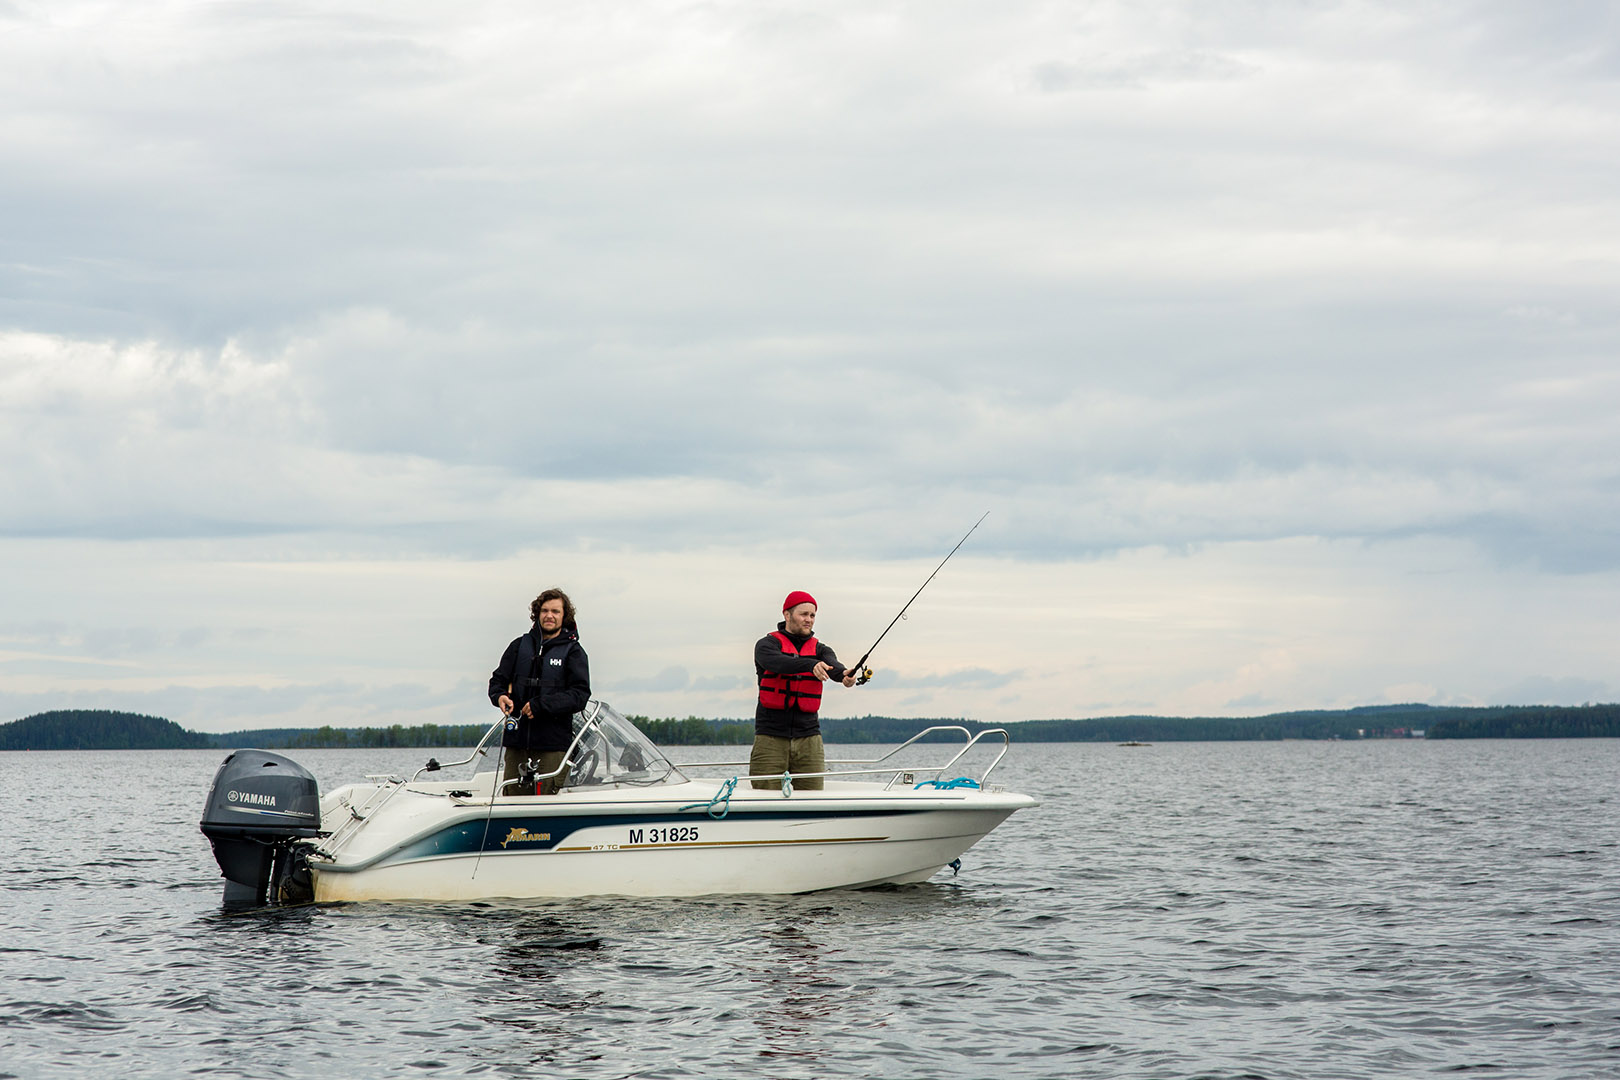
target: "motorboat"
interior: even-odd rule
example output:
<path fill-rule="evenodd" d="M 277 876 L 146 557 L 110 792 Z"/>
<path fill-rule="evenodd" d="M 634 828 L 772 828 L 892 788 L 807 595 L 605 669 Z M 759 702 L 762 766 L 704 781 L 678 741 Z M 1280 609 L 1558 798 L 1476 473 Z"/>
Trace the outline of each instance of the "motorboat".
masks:
<path fill-rule="evenodd" d="M 925 881 L 951 864 L 1010 815 L 1039 801 L 989 785 L 988 779 L 1009 749 L 1005 728 L 969 733 L 964 727 L 932 726 L 877 759 L 832 762 L 826 773 L 748 777 L 745 762 L 674 764 L 626 717 L 595 699 L 574 718 L 574 735 L 556 795 L 529 794 L 546 775 L 501 782 L 498 720 L 465 760 L 442 765 L 432 759 L 412 776 L 374 775 L 322 795 L 313 776 L 291 759 L 263 750 L 237 750 L 219 766 L 201 824 L 226 880 L 226 902 L 283 903 L 394 899 L 445 900 L 630 895 L 785 894 Z M 931 766 L 900 763 L 926 750 L 931 736 L 965 740 L 949 759 Z M 471 765 L 473 774 L 462 780 L 443 780 L 445 770 Z M 956 774 L 984 757 L 990 759 L 976 775 Z M 812 775 L 824 779 L 821 791 L 803 785 Z M 705 777 L 690 774 L 729 769 L 733 775 Z"/>

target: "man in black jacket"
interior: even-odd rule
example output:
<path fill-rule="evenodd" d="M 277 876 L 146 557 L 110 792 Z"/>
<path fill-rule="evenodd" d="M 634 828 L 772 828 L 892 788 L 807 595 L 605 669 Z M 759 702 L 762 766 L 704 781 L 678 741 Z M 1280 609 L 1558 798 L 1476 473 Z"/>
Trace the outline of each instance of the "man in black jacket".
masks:
<path fill-rule="evenodd" d="M 844 669 L 832 649 L 813 637 L 817 605 L 811 594 L 794 590 L 783 602 L 783 622 L 756 643 L 754 655 L 759 694 L 756 710 L 756 735 L 750 758 L 750 776 L 778 778 L 751 780 L 754 789 L 779 788 L 783 772 L 816 773 L 825 771 L 824 750 L 818 718 L 823 683 L 832 678 L 847 687 L 855 685 L 855 672 Z M 823 790 L 823 780 L 819 776 L 793 781 L 794 787 L 807 790 Z"/>
<path fill-rule="evenodd" d="M 489 700 L 508 717 L 503 738 L 502 781 L 519 778 L 522 763 L 533 760 L 540 776 L 559 770 L 573 737 L 572 718 L 591 698 L 587 655 L 578 641 L 575 608 L 565 593 L 554 588 L 541 593 L 531 604 L 532 629 L 509 644 L 489 681 Z M 566 768 L 542 782 L 539 794 L 554 794 L 567 782 Z M 504 787 L 505 795 L 520 794 L 517 784 Z"/>

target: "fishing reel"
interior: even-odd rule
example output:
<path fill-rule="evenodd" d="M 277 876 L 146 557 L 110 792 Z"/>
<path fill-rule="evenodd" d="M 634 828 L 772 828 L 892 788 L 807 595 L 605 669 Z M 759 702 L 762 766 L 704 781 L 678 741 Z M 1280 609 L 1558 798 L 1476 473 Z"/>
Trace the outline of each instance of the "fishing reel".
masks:
<path fill-rule="evenodd" d="M 874 673 L 872 668 L 868 667 L 864 667 L 860 669 L 855 685 L 864 685 L 872 679 Z"/>

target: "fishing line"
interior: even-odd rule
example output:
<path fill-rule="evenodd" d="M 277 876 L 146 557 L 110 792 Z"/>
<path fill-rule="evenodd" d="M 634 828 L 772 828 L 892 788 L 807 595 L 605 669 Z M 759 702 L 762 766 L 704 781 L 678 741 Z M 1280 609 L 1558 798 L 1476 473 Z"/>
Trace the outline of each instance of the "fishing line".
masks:
<path fill-rule="evenodd" d="M 988 510 L 956 544 L 903 607 L 879 637 L 854 666 L 858 672 L 857 685 L 863 685 L 873 677 L 872 669 L 866 667 L 866 662 L 890 630 L 905 616 L 905 612 L 948 561 L 979 526 L 988 515 Z"/>
<path fill-rule="evenodd" d="M 493 807 L 496 794 L 502 790 L 501 784 L 504 768 L 505 747 L 501 745 L 495 758 L 490 797 L 482 837 L 471 875 L 469 880 L 475 879 L 483 851 L 487 842 L 488 832 L 493 813 Z M 514 713 L 506 714 L 508 724 L 514 718 L 515 708 Z"/>

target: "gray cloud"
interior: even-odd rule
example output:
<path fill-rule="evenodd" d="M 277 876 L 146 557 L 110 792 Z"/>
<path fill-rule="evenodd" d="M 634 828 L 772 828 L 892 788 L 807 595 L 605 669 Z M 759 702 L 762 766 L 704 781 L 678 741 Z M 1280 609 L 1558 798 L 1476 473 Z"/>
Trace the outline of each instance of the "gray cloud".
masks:
<path fill-rule="evenodd" d="M 66 651 L 64 658 L 83 663 L 93 662 L 90 656 L 104 661 L 134 655 L 187 653 L 215 644 L 238 646 L 261 640 L 269 633 L 264 628 L 242 627 L 219 628 L 200 626 L 169 628 L 123 626 L 73 626 L 59 621 L 44 621 L 23 625 L 0 624 L 0 646 L 16 645 Z"/>
<path fill-rule="evenodd" d="M 1257 72 L 1255 66 L 1229 56 L 1202 52 L 1181 53 L 1143 53 L 1123 56 L 1105 55 L 1070 61 L 1049 61 L 1036 65 L 1032 72 L 1033 84 L 1044 93 L 1061 93 L 1086 88 L 1144 90 L 1155 84 L 1183 82 L 1218 82 L 1244 78 Z"/>
<path fill-rule="evenodd" d="M 886 689 L 909 689 L 914 688 L 943 689 L 971 687 L 985 689 L 995 689 L 1008 685 L 1024 675 L 1021 671 L 997 672 L 978 667 L 974 667 L 928 675 L 882 674 L 881 685 Z"/>
<path fill-rule="evenodd" d="M 1310 535 L 1375 539 L 1428 533 L 1467 537 L 1508 560 L 1534 560 L 1559 571 L 1612 567 L 1618 552 L 1607 417 L 1619 394 L 1606 372 L 1556 372 L 1542 378 L 1490 371 L 1459 385 L 1447 371 L 1399 373 L 1384 360 L 1375 365 L 1290 370 L 1211 396 L 1072 385 L 1040 400 L 918 386 L 885 372 L 866 377 L 873 399 L 817 418 L 827 440 L 812 452 L 823 485 L 856 496 L 821 507 L 830 544 L 854 534 L 879 550 L 920 551 L 904 509 L 925 491 L 931 506 L 1000 507 L 977 543 L 1025 559 L 1085 556 L 1126 548 Z M 761 505 L 785 512 L 798 498 L 793 450 L 776 445 L 767 409 L 737 426 L 720 425 L 695 406 L 644 418 L 631 410 L 631 429 L 598 422 L 543 447 L 519 424 L 506 429 L 510 449 L 406 450 L 407 434 L 432 425 L 432 395 L 421 396 L 419 418 L 396 408 L 398 448 L 323 446 L 320 429 L 338 426 L 285 359 L 207 363 L 154 363 L 151 378 L 126 387 L 50 385 L 32 378 L 70 346 L 12 356 L 18 408 L 7 455 L 26 464 L 0 480 L 13 511 L 3 527 L 13 535 L 185 536 L 389 529 L 391 537 L 428 549 L 476 549 L 531 535 L 533 519 L 579 535 L 679 547 L 721 532 L 755 542 L 771 532 Z M 208 397 L 218 416 L 200 421 L 165 389 L 177 381 Z M 108 350 L 86 373 L 116 369 L 136 349 Z M 288 418 L 289 427 L 257 434 L 276 422 L 249 407 L 257 399 Z M 130 443 L 129 415 L 144 417 L 145 439 Z"/>
<path fill-rule="evenodd" d="M 343 727 L 404 725 L 490 723 L 497 714 L 481 706 L 483 685 L 465 680 L 440 689 L 410 682 L 378 684 L 336 679 L 317 683 L 299 683 L 270 687 L 237 684 L 205 687 L 170 685 L 149 689 L 92 689 L 68 688 L 37 692 L 0 690 L 0 716 L 15 718 L 55 709 L 100 708 L 137 712 L 167 718 L 195 731 L 218 732 L 268 727 L 329 725 Z"/>
<path fill-rule="evenodd" d="M 222 540 L 309 558 L 494 558 L 562 538 L 582 551 L 803 553 L 849 562 L 930 557 L 988 508 L 974 553 L 1034 565 L 1303 537 L 1400 548 L 1411 539 L 1460 540 L 1516 573 L 1600 574 L 1620 567 L 1616 456 L 1620 106 L 1614 13 L 1608 4 L 1403 6 L 1374 3 L 1006 5 L 919 14 L 834 1 L 804 13 L 738 4 L 441 8 L 218 6 L 110 13 L 66 2 L 0 15 L 0 533 L 0 539 Z M 674 669 L 641 678 L 647 689 L 730 690 Z"/>
<path fill-rule="evenodd" d="M 693 690 L 703 692 L 719 692 L 749 688 L 755 685 L 751 680 L 742 676 L 709 676 L 693 678 L 689 687 Z"/>
<path fill-rule="evenodd" d="M 615 690 L 625 692 L 654 692 L 683 690 L 689 687 L 692 681 L 689 672 L 683 667 L 677 665 L 666 668 L 651 676 L 619 678 L 614 681 Z"/>

